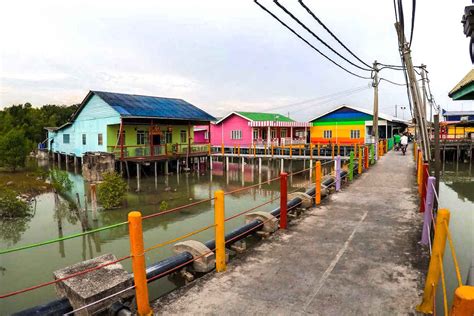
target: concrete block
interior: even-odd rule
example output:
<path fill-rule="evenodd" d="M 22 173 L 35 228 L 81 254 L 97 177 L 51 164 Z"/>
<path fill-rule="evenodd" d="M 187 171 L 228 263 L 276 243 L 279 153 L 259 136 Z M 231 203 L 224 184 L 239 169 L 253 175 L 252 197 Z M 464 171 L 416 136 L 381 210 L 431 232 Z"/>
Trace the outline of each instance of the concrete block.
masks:
<path fill-rule="evenodd" d="M 115 158 L 113 154 L 104 152 L 86 152 L 83 156 L 82 173 L 85 179 L 92 182 L 102 181 L 103 179 L 102 175 L 106 172 L 115 172 Z"/>
<path fill-rule="evenodd" d="M 290 201 L 295 198 L 299 198 L 303 201 L 302 202 L 300 205 L 300 207 L 304 208 L 308 208 L 312 206 L 312 197 L 309 195 L 303 192 L 294 192 L 288 195 L 288 201 Z"/>
<path fill-rule="evenodd" d="M 127 288 L 133 285 L 133 278 L 123 267 L 119 262 L 94 271 L 56 283 L 55 285 L 58 296 L 68 298 L 73 308 L 75 309 L 94 302 Z M 107 254 L 85 261 L 81 262 L 53 272 L 55 279 L 63 278 L 72 274 L 117 260 L 115 256 L 111 254 Z M 91 315 L 103 310 L 115 302 L 124 299 L 134 296 L 134 289 L 131 290 L 94 305 L 78 312 L 74 315 Z"/>
<path fill-rule="evenodd" d="M 192 254 L 193 258 L 200 257 L 193 262 L 193 269 L 197 272 L 208 272 L 215 268 L 215 254 L 206 246 L 202 243 L 194 240 L 187 240 L 173 245 L 173 251 L 176 253 L 188 252 Z"/>
<path fill-rule="evenodd" d="M 259 211 L 255 212 L 249 213 L 245 215 L 246 223 L 248 223 L 255 220 L 259 220 L 263 222 L 264 222 L 262 230 L 264 232 L 272 233 L 276 231 L 277 230 L 279 225 L 278 223 L 278 219 L 272 215 L 270 213 L 261 211 Z"/>

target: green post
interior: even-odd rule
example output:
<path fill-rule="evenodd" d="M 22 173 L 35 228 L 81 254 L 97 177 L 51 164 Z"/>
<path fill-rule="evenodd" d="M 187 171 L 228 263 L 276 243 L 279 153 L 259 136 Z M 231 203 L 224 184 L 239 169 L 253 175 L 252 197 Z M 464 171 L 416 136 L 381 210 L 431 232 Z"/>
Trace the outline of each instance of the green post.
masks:
<path fill-rule="evenodd" d="M 375 163 L 374 154 L 374 144 L 371 144 L 370 147 L 370 164 L 374 164 Z"/>
<path fill-rule="evenodd" d="M 354 152 L 352 151 L 350 152 L 349 169 L 349 173 L 348 177 L 349 181 L 352 181 L 353 179 L 354 161 Z"/>

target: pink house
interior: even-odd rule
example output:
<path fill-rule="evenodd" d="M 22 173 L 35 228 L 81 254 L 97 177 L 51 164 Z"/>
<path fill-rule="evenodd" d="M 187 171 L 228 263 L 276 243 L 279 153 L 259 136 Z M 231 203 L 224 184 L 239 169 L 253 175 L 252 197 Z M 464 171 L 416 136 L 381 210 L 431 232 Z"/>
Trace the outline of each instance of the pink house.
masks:
<path fill-rule="evenodd" d="M 245 147 L 249 147 L 254 145 L 261 146 L 272 144 L 276 146 L 295 144 L 305 144 L 307 139 L 307 133 L 310 123 L 304 122 L 297 122 L 286 116 L 280 114 L 255 112 L 232 112 L 211 125 L 210 137 L 212 146 L 221 146 L 222 144 L 227 147 L 238 145 Z"/>
<path fill-rule="evenodd" d="M 209 143 L 209 126 L 207 125 L 197 125 L 199 126 L 194 126 L 194 143 L 199 144 L 205 144 Z"/>

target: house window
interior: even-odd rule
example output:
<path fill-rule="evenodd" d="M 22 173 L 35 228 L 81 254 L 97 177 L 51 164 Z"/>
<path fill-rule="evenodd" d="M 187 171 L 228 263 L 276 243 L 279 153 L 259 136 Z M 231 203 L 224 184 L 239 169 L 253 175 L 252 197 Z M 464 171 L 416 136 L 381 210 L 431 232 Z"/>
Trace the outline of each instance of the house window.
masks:
<path fill-rule="evenodd" d="M 287 136 L 287 129 L 281 129 L 280 136 L 282 138 L 286 138 Z"/>
<path fill-rule="evenodd" d="M 242 131 L 240 130 L 235 130 L 231 131 L 231 139 L 235 140 L 239 140 L 242 139 Z"/>
<path fill-rule="evenodd" d="M 172 142 L 172 132 L 170 131 L 166 131 L 165 134 L 165 140 L 167 144 L 171 144 Z"/>
<path fill-rule="evenodd" d="M 82 134 L 82 145 L 86 145 L 86 134 Z"/>
<path fill-rule="evenodd" d="M 258 129 L 254 128 L 252 132 L 253 134 L 253 139 L 256 140 L 258 139 L 258 135 L 259 135 Z"/>
<path fill-rule="evenodd" d="M 332 130 L 324 130 L 323 135 L 323 137 L 328 139 L 332 138 Z"/>
<path fill-rule="evenodd" d="M 360 130 L 352 130 L 351 129 L 350 134 L 351 139 L 359 139 L 360 137 Z"/>
<path fill-rule="evenodd" d="M 180 137 L 181 143 L 187 143 L 187 132 L 185 130 L 181 130 L 180 133 Z"/>
<path fill-rule="evenodd" d="M 104 134 L 100 133 L 98 135 L 98 144 L 99 146 L 103 145 L 103 135 Z"/>
<path fill-rule="evenodd" d="M 143 145 L 148 144 L 148 133 L 142 130 L 137 130 L 137 145 Z"/>
<path fill-rule="evenodd" d="M 123 130 L 122 129 L 123 145 L 126 145 L 126 134 L 125 132 L 127 131 Z M 120 130 L 117 130 L 117 144 L 121 145 L 119 144 L 122 144 L 120 142 L 121 140 L 119 138 L 120 134 Z"/>
<path fill-rule="evenodd" d="M 206 130 L 204 134 L 204 139 L 208 140 L 209 138 L 209 131 Z"/>
<path fill-rule="evenodd" d="M 303 130 L 298 130 L 294 133 L 297 135 L 294 135 L 298 138 L 305 138 L 305 131 Z"/>
<path fill-rule="evenodd" d="M 276 138 L 276 129 L 272 129 L 271 132 L 271 138 L 274 139 Z"/>
<path fill-rule="evenodd" d="M 65 144 L 69 144 L 70 142 L 70 135 L 68 134 L 63 134 L 63 143 Z"/>

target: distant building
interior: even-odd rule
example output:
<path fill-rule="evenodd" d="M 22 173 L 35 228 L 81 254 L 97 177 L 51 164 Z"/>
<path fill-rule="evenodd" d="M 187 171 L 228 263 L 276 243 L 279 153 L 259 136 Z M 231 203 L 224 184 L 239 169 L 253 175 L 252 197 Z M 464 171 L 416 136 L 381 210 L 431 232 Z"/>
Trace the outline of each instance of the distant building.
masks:
<path fill-rule="evenodd" d="M 280 114 L 256 112 L 232 112 L 211 125 L 210 139 L 213 146 L 221 146 L 222 144 L 227 147 L 236 145 L 245 146 L 260 146 L 269 145 L 279 146 L 293 144 L 302 144 L 306 143 L 308 129 L 310 125 L 306 122 L 297 122 L 290 118 Z"/>
<path fill-rule="evenodd" d="M 448 96 L 454 100 L 474 100 L 474 69 L 471 69 L 461 81 L 449 92 Z"/>
<path fill-rule="evenodd" d="M 157 160 L 171 156 L 176 156 L 208 150 L 200 144 L 195 144 L 193 126 L 208 124 L 216 118 L 193 105 L 181 99 L 125 94 L 99 91 L 90 91 L 69 121 L 60 127 L 47 127 L 48 135 L 47 144 L 50 151 L 71 156 L 81 157 L 87 152 L 106 152 L 115 154 L 116 159 L 128 159 Z"/>
<path fill-rule="evenodd" d="M 346 144 L 352 144 L 357 143 L 362 144 L 371 142 L 372 127 L 373 119 L 372 111 L 365 109 L 347 105 L 342 105 L 332 110 L 322 114 L 314 118 L 310 121 L 311 125 L 311 142 L 325 144 L 329 143 Z M 389 115 L 379 113 L 379 119 L 378 123 L 379 127 L 379 138 L 383 139 L 392 137 L 394 133 L 405 131 L 408 122 Z"/>

